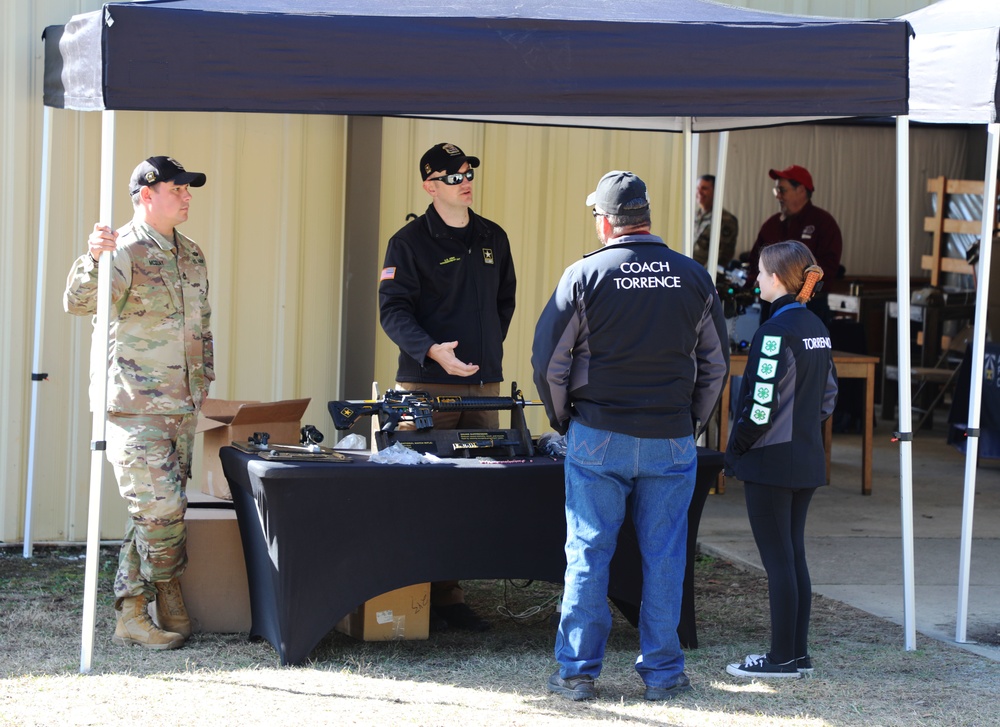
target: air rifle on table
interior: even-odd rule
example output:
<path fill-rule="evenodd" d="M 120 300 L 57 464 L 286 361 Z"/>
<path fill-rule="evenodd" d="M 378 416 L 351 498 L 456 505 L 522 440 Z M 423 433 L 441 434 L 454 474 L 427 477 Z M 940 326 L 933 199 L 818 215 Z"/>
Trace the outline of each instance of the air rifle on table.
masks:
<path fill-rule="evenodd" d="M 542 402 L 526 401 L 514 381 L 511 397 L 497 397 L 431 396 L 426 392 L 389 389 L 379 400 L 354 400 L 332 401 L 327 404 L 337 430 L 350 429 L 361 417 L 378 415 L 381 423 L 381 431 L 393 432 L 401 422 L 412 422 L 416 430 L 424 430 L 433 428 L 433 412 L 484 411 L 510 410 L 513 415 L 518 412 L 523 421 L 523 407 L 530 405 L 540 405 Z"/>
<path fill-rule="evenodd" d="M 444 457 L 492 456 L 498 452 L 512 458 L 519 456 L 533 456 L 534 450 L 530 433 L 527 428 L 523 410 L 525 406 L 541 403 L 525 401 L 514 382 L 511 397 L 430 396 L 427 392 L 390 390 L 379 400 L 332 401 L 327 404 L 337 430 L 348 429 L 362 417 L 378 415 L 381 429 L 374 432 L 373 438 L 380 451 L 398 443 L 419 452 Z M 480 429 L 433 429 L 434 412 L 495 411 L 510 410 L 511 425 L 509 429 L 484 428 Z M 412 423 L 413 430 L 397 430 L 401 423 Z"/>

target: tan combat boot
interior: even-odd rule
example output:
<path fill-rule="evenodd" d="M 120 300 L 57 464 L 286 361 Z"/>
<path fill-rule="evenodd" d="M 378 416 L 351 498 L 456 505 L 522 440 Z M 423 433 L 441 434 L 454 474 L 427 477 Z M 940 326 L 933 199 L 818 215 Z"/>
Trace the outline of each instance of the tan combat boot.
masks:
<path fill-rule="evenodd" d="M 145 594 L 140 596 L 123 598 L 118 610 L 116 630 L 112 642 L 121 645 L 136 644 L 153 650 L 166 650 L 179 648 L 184 642 L 184 637 L 177 633 L 162 630 L 154 624 L 147 611 L 150 598 Z"/>
<path fill-rule="evenodd" d="M 176 578 L 168 581 L 154 583 L 157 591 L 155 606 L 157 624 L 164 630 L 180 634 L 185 640 L 192 635 L 192 625 L 183 600 L 180 584 Z"/>

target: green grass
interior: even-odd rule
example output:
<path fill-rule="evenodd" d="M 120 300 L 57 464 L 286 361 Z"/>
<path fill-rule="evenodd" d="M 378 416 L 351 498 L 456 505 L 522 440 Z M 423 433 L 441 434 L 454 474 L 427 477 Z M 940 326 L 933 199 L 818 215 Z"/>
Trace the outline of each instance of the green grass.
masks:
<path fill-rule="evenodd" d="M 769 633 L 766 582 L 761 573 L 741 571 L 722 561 L 701 557 L 696 564 L 696 591 L 700 649 L 685 652 L 694 690 L 669 704 L 650 704 L 641 699 L 642 685 L 633 667 L 638 648 L 638 632 L 616 612 L 596 702 L 575 704 L 547 694 L 543 683 L 554 668 L 552 615 L 560 587 L 551 583 L 464 582 L 468 601 L 494 625 L 487 633 L 436 632 L 426 641 L 360 642 L 333 631 L 300 667 L 281 667 L 270 644 L 248 641 L 245 634 L 197 634 L 179 651 L 156 652 L 112 646 L 113 619 L 111 585 L 117 552 L 109 547 L 102 552 L 93 672 L 79 676 L 84 562 L 79 549 L 39 548 L 29 561 L 13 550 L 0 549 L 0 725 L 154 724 L 299 725 L 303 723 L 377 725 L 556 725 L 571 719 L 593 724 L 707 725 L 982 725 L 996 723 L 996 687 L 1000 682 L 1000 664 L 952 646 L 921 638 L 918 651 L 902 652 L 902 628 L 827 598 L 815 597 L 812 633 L 815 678 L 771 683 L 736 679 L 725 674 L 725 664 L 766 647 Z M 530 612 L 527 618 L 514 619 L 502 614 Z"/>

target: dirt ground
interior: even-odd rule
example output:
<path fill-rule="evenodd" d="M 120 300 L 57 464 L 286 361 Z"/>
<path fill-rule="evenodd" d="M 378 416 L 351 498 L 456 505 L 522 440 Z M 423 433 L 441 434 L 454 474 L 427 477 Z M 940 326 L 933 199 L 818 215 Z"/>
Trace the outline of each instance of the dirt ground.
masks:
<path fill-rule="evenodd" d="M 901 652 L 901 627 L 829 599 L 815 597 L 811 634 L 816 671 L 812 679 L 769 682 L 737 679 L 724 673 L 726 663 L 766 649 L 769 631 L 766 581 L 760 572 L 738 570 L 722 560 L 699 558 L 696 581 L 700 649 L 686 651 L 686 668 L 695 690 L 670 703 L 646 703 L 634 665 L 639 643 L 636 630 L 616 613 L 596 702 L 571 703 L 546 693 L 545 680 L 555 668 L 551 599 L 561 591 L 556 584 L 479 581 L 465 583 L 469 601 L 493 624 L 487 633 L 439 632 L 425 641 L 359 642 L 337 632 L 329 634 L 302 667 L 281 667 L 270 643 L 249 641 L 246 634 L 197 634 L 181 649 L 162 653 L 114 646 L 110 586 L 115 557 L 114 548 L 103 551 L 92 673 L 80 675 L 83 549 L 38 548 L 30 561 L 11 548 L 0 550 L 0 725 L 173 725 L 178 723 L 272 725 L 328 724 L 377 725 L 554 725 L 581 718 L 591 724 L 772 726 L 777 725 L 978 725 L 996 724 L 996 685 L 1000 683 L 1000 663 L 921 637 L 917 652 Z"/>

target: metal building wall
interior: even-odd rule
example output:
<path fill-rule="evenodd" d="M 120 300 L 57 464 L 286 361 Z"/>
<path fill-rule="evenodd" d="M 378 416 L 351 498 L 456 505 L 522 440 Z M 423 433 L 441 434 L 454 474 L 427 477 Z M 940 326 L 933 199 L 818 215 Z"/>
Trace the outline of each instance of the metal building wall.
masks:
<path fill-rule="evenodd" d="M 335 396 L 338 382 L 346 138 L 346 118 L 323 116 L 117 112 L 116 118 L 114 226 L 124 224 L 133 214 L 126 187 L 134 164 L 152 154 L 168 154 L 208 176 L 208 185 L 194 191 L 190 219 L 182 229 L 205 250 L 210 272 L 217 379 L 210 394 L 219 398 L 255 400 L 313 397 L 306 418 L 323 426 L 328 418 L 326 402 Z M 91 428 L 86 395 L 91 322 L 62 312 L 61 296 L 71 262 L 86 249 L 85 239 L 98 216 L 101 148 L 101 114 L 54 109 L 52 113 L 51 200 L 44 283 L 42 368 L 50 377 L 39 388 L 39 445 L 35 461 L 33 539 L 37 541 L 80 541 L 85 538 Z M 45 25 L 64 22 L 101 4 L 50 0 L 25 3 L 3 0 L 3 106 L 0 157 L 0 250 L 7 263 L 0 267 L 2 322 L 0 333 L 0 454 L 4 475 L 0 488 L 0 541 L 22 540 L 28 449 L 41 148 L 41 32 Z M 101 525 L 101 537 L 116 538 L 124 532 L 125 510 L 107 469 Z"/>
<path fill-rule="evenodd" d="M 932 4 L 930 0 L 727 0 L 726 4 L 772 12 L 791 14 L 851 18 L 890 18 L 902 15 Z"/>
<path fill-rule="evenodd" d="M 367 391 L 339 391 L 344 361 L 353 354 L 341 341 L 345 198 L 352 180 L 346 177 L 348 121 L 341 117 L 228 114 L 153 114 L 117 113 L 115 225 L 123 224 L 131 214 L 125 186 L 132 167 L 145 156 L 166 152 L 209 176 L 208 186 L 196 190 L 190 219 L 183 229 L 204 247 L 210 270 L 219 377 L 213 397 L 269 400 L 305 396 L 314 398 L 305 419 L 332 433 L 324 403 L 330 398 L 367 396 Z M 679 135 L 413 120 L 384 119 L 380 169 L 379 262 L 389 235 L 402 225 L 407 212 L 421 213 L 427 203 L 414 167 L 422 151 L 446 139 L 483 158 L 474 209 L 504 225 L 511 238 L 519 277 L 518 306 L 506 348 L 505 373 L 531 396 L 530 343 L 536 317 L 565 266 L 598 243 L 583 200 L 601 174 L 611 168 L 631 168 L 645 178 L 654 197 L 654 229 L 673 242 L 681 238 L 681 144 Z M 0 0 L 0 362 L 0 543 L 22 539 L 31 386 L 42 125 L 42 28 L 102 6 L 97 0 Z M 50 379 L 40 386 L 40 444 L 36 460 L 33 536 L 36 541 L 81 541 L 85 538 L 90 428 L 86 390 L 90 322 L 62 313 L 61 295 L 66 274 L 98 215 L 101 114 L 53 110 L 51 205 L 44 282 L 42 366 Z M 776 130 L 734 133 L 729 170 L 746 181 L 729 184 L 730 195 L 744 188 L 745 201 L 736 203 L 746 239 L 774 204 L 758 166 L 789 163 L 790 134 Z M 752 1 L 739 4 L 769 11 L 886 18 L 930 4 L 921 0 L 778 2 Z M 846 212 L 871 197 L 876 213 L 892 204 L 892 186 L 855 184 L 835 176 L 829 185 L 858 196 L 837 203 Z M 395 351 L 371 317 L 375 377 L 386 389 L 395 371 Z M 115 538 L 123 532 L 124 509 L 108 476 L 101 537 Z M 703 140 L 701 159 L 710 164 L 714 137 Z M 539 411 L 529 421 L 536 434 L 546 429 Z M 941 149 L 941 158 L 962 153 L 954 146 Z M 375 286 L 379 267 L 372 265 L 371 284 Z M 742 147 L 754 152 L 742 163 Z M 795 62 L 777 53 L 775 62 Z"/>
<path fill-rule="evenodd" d="M 676 182 L 682 175 L 681 135 L 667 133 L 533 127 L 512 125 L 394 119 L 383 120 L 383 153 L 380 261 L 389 237 L 404 224 L 407 213 L 422 214 L 430 200 L 421 187 L 416 164 L 422 154 L 435 143 L 449 141 L 483 160 L 474 182 L 474 210 L 504 227 L 510 239 L 518 278 L 517 306 L 505 346 L 504 371 L 507 386 L 515 380 L 528 398 L 535 398 L 530 361 L 532 336 L 537 317 L 567 265 L 599 246 L 592 216 L 584 200 L 605 172 L 615 168 L 635 170 L 647 183 L 653 201 L 653 228 L 680 249 L 680 191 Z M 381 331 L 376 337 L 376 376 L 382 391 L 392 385 L 396 364 L 397 349 Z M 549 428 L 540 410 L 530 411 L 529 428 L 539 433 Z"/>

